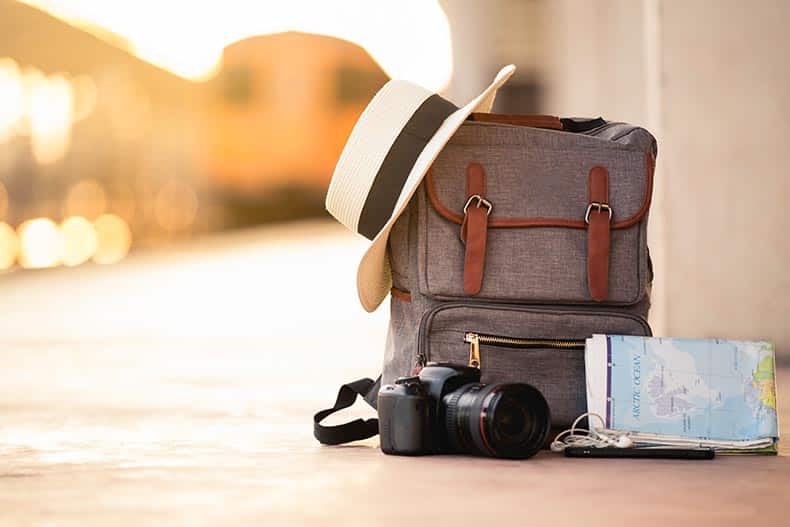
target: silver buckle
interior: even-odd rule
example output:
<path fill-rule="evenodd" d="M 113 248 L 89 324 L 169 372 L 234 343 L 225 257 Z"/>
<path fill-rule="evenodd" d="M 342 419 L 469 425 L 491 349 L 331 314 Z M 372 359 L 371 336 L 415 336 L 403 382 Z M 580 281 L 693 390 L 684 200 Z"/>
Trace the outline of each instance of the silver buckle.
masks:
<path fill-rule="evenodd" d="M 490 215 L 493 208 L 492 203 L 481 196 L 476 194 L 469 197 L 466 203 L 462 209 L 465 216 L 469 207 L 473 202 L 476 202 L 476 207 L 480 208 L 484 206 L 487 208 L 486 214 Z"/>
<path fill-rule="evenodd" d="M 599 212 L 608 211 L 609 221 L 611 221 L 613 214 L 611 207 L 607 203 L 591 202 L 586 209 L 585 216 L 584 220 L 586 224 L 590 224 L 589 219 L 591 211 L 595 208 Z"/>

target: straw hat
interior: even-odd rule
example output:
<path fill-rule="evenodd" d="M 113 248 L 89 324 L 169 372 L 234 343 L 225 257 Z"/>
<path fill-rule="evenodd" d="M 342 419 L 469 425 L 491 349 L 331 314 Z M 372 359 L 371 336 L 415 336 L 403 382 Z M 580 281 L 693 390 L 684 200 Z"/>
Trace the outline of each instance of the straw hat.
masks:
<path fill-rule="evenodd" d="M 326 209 L 346 227 L 372 240 L 358 267 L 357 276 L 358 295 L 363 307 L 368 311 L 376 310 L 391 288 L 391 273 L 386 251 L 388 236 L 393 225 L 405 208 L 433 162 L 450 139 L 472 112 L 490 112 L 496 92 L 515 71 L 515 66 L 509 65 L 500 70 L 492 84 L 470 102 L 460 108 L 438 95 L 422 87 L 403 80 L 391 80 L 375 95 L 355 125 L 336 166 L 326 198 Z"/>

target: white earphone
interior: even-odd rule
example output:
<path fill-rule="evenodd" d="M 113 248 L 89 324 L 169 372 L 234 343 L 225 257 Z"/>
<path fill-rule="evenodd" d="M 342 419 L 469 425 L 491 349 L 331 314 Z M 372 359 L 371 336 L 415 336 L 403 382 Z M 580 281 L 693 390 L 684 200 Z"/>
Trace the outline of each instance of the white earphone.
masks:
<path fill-rule="evenodd" d="M 634 446 L 634 444 L 630 437 L 626 435 L 620 435 L 614 445 L 615 447 L 620 448 L 630 448 Z"/>
<path fill-rule="evenodd" d="M 578 417 L 573 423 L 570 429 L 565 430 L 556 436 L 555 440 L 551 443 L 550 449 L 555 452 L 561 452 L 567 447 L 571 446 L 582 447 L 601 447 L 612 446 L 616 448 L 630 448 L 634 447 L 634 442 L 628 435 L 604 429 L 605 422 L 601 416 L 595 413 L 585 413 Z M 601 423 L 602 427 L 599 429 L 593 429 L 577 428 L 578 423 L 584 418 L 589 416 L 597 418 Z"/>

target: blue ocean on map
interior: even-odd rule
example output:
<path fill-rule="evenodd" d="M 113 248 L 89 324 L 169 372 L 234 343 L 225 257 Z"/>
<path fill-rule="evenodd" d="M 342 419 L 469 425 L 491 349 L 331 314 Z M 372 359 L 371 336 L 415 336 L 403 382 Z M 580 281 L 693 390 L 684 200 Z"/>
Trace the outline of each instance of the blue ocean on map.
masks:
<path fill-rule="evenodd" d="M 609 406 L 607 418 L 609 428 L 705 439 L 734 440 L 749 440 L 778 436 L 776 399 L 774 349 L 772 343 L 719 340 L 703 340 L 609 336 L 608 340 L 609 352 Z"/>

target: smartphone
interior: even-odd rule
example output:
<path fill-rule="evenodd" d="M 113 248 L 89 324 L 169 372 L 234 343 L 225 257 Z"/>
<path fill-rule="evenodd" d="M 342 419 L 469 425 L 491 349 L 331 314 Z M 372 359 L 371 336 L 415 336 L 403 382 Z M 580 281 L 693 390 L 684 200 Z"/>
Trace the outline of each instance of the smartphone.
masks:
<path fill-rule="evenodd" d="M 604 447 L 600 448 L 590 447 L 567 447 L 564 451 L 566 457 L 589 458 L 630 458 L 653 459 L 675 459 L 698 460 L 709 460 L 715 457 L 714 449 L 690 449 L 668 448 L 626 448 Z"/>

